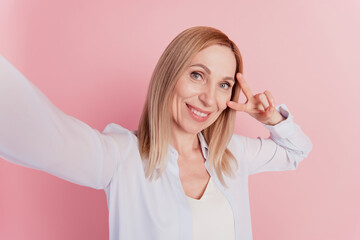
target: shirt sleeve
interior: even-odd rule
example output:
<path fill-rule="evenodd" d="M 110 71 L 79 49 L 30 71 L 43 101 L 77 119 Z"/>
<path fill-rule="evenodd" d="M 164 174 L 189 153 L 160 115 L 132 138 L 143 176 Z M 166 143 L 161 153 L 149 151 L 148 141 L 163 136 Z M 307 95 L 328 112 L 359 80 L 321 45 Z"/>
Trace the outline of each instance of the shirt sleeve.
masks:
<path fill-rule="evenodd" d="M 117 141 L 124 137 L 111 132 L 108 127 L 102 133 L 77 119 L 64 113 L 51 103 L 41 91 L 29 81 L 12 65 L 0 54 L 0 157 L 15 164 L 43 171 L 77 184 L 103 190 L 110 182 L 118 161 L 119 153 Z"/>
<path fill-rule="evenodd" d="M 258 137 L 256 138 L 252 138 L 234 134 L 232 138 L 232 145 L 234 146 L 235 158 L 246 161 L 246 165 L 248 168 L 248 173 L 249 175 L 262 172 L 271 171 L 294 170 L 302 160 L 306 158 L 312 149 L 312 143 L 308 136 L 304 133 L 299 125 L 294 122 L 294 117 L 284 103 L 275 107 L 284 118 L 287 118 L 274 126 L 263 124 L 270 132 L 270 136 L 267 138 Z"/>

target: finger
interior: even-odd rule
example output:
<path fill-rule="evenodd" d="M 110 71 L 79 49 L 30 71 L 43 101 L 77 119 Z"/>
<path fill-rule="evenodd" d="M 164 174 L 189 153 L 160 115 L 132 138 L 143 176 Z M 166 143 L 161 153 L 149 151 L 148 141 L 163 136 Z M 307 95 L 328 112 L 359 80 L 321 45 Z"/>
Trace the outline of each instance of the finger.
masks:
<path fill-rule="evenodd" d="M 266 97 L 265 94 L 261 93 L 257 94 L 253 97 L 256 99 L 256 107 L 260 110 L 264 111 L 271 105 L 268 102 Z"/>
<path fill-rule="evenodd" d="M 247 105 L 245 104 L 239 103 L 232 101 L 228 101 L 227 104 L 227 106 L 237 111 L 246 111 L 247 109 Z"/>
<path fill-rule="evenodd" d="M 268 100 L 268 101 L 272 107 L 275 107 L 275 104 L 274 99 L 270 91 L 266 90 L 264 93 L 266 96 Z"/>
<path fill-rule="evenodd" d="M 244 93 L 246 97 L 248 100 L 252 98 L 253 96 L 252 92 L 249 85 L 248 85 L 243 76 L 241 73 L 238 73 L 237 75 L 237 79 L 240 85 L 240 87 Z"/>
<path fill-rule="evenodd" d="M 265 111 L 266 116 L 271 116 L 273 113 L 275 109 L 273 106 L 269 105 L 269 106 Z"/>

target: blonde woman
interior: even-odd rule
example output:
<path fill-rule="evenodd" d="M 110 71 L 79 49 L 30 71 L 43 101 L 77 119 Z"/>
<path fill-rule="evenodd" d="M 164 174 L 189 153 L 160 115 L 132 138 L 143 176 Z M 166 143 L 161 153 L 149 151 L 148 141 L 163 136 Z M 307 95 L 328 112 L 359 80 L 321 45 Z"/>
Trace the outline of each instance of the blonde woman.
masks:
<path fill-rule="evenodd" d="M 248 240 L 252 238 L 248 191 L 248 176 L 259 172 L 295 169 L 300 161 L 307 157 L 312 148 L 312 143 L 295 122 L 292 115 L 285 104 L 275 106 L 275 99 L 268 90 L 254 95 L 242 75 L 243 67 L 241 56 L 237 47 L 222 31 L 209 27 L 193 27 L 182 32 L 172 41 L 161 56 L 152 76 L 145 105 L 137 131 L 131 131 L 111 122 L 101 133 L 75 118 L 67 115 L 54 106 L 41 92 L 4 58 L 0 57 L 0 156 L 10 162 L 44 171 L 77 184 L 105 190 L 109 212 L 110 240 L 186 240 L 195 239 Z M 263 124 L 270 132 L 270 138 L 251 138 L 233 134 L 236 111 L 244 111 Z M 246 103 L 237 103 L 241 90 L 247 98 Z"/>

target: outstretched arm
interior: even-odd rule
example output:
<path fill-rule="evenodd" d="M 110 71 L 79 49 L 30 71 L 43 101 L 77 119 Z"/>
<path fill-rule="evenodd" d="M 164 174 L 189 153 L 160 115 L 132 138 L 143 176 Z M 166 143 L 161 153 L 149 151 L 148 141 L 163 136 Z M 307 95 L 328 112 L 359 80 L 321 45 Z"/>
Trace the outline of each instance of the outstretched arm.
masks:
<path fill-rule="evenodd" d="M 44 171 L 74 183 L 99 189 L 105 188 L 110 181 L 118 158 L 116 142 L 111 134 L 101 133 L 79 120 L 64 113 L 51 103 L 41 91 L 27 79 L 0 54 L 0 157 L 13 163 L 24 166 Z"/>

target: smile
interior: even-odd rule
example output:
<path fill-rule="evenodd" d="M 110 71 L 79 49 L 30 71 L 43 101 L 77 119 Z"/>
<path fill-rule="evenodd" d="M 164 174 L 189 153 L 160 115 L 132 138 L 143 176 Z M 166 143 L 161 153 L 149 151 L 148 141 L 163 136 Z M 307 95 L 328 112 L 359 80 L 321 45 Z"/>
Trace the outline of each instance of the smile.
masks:
<path fill-rule="evenodd" d="M 186 104 L 189 111 L 193 119 L 197 121 L 205 121 L 207 119 L 211 112 L 199 111 L 199 109 L 187 104 Z"/>

